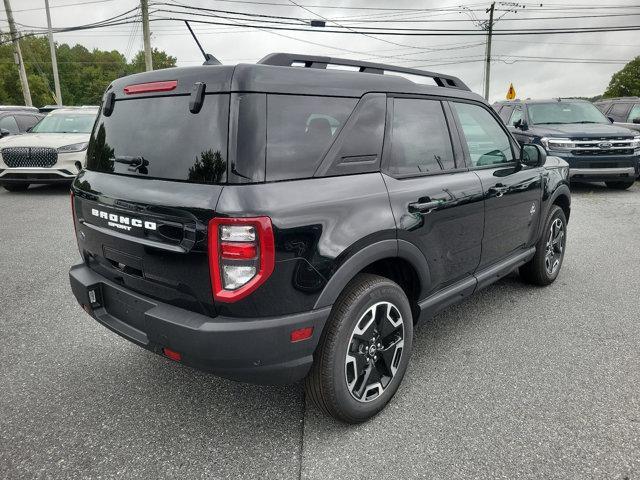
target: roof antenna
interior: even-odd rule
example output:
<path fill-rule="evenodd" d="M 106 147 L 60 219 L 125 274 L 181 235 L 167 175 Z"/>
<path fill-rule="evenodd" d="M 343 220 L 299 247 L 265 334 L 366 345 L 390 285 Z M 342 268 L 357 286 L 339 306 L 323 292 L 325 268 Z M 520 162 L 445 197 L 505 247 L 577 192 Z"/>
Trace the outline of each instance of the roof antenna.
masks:
<path fill-rule="evenodd" d="M 185 23 L 205 59 L 203 65 L 221 65 L 221 62 L 212 55 L 205 52 L 203 48 L 197 38 L 188 21 L 184 20 Z"/>

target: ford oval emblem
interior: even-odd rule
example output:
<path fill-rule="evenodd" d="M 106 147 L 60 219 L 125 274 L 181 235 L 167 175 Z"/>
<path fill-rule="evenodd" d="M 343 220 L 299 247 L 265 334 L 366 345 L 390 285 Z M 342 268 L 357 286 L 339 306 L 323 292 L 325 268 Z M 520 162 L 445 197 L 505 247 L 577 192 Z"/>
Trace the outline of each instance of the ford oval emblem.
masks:
<path fill-rule="evenodd" d="M 602 149 L 609 149 L 613 146 L 611 142 L 600 142 L 598 145 L 599 148 Z"/>

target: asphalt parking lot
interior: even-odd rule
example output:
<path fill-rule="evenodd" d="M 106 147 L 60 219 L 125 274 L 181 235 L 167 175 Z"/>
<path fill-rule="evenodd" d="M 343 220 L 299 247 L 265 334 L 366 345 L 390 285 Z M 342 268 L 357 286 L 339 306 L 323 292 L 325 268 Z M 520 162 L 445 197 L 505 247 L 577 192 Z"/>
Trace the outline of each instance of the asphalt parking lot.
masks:
<path fill-rule="evenodd" d="M 614 192 L 597 185 L 575 188 L 565 264 L 556 284 L 543 289 L 522 285 L 514 274 L 418 328 L 411 365 L 396 398 L 381 415 L 361 426 L 346 426 L 324 417 L 305 402 L 301 386 L 275 387 L 245 385 L 223 380 L 160 358 L 116 336 L 88 317 L 76 304 L 67 282 L 68 267 L 79 259 L 70 216 L 69 194 L 66 188 L 38 187 L 21 194 L 0 190 L 0 386 L 0 478 L 273 478 L 290 479 L 485 478 L 640 479 L 640 183 L 627 192 Z"/>

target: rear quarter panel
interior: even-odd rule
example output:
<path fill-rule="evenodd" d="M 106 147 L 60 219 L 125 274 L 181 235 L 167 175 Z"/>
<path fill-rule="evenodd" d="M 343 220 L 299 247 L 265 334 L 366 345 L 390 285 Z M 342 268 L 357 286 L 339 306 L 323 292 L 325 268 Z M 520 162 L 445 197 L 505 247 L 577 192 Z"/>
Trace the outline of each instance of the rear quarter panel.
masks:
<path fill-rule="evenodd" d="M 221 315 L 251 317 L 289 314 L 312 309 L 327 283 L 345 261 L 364 247 L 380 241 L 396 238 L 395 225 L 386 188 L 380 173 L 365 174 L 245 185 L 228 185 L 223 190 L 215 211 L 221 216 L 269 216 L 273 223 L 276 248 L 276 265 L 273 273 L 262 286 L 248 297 L 235 303 L 216 305 Z"/>

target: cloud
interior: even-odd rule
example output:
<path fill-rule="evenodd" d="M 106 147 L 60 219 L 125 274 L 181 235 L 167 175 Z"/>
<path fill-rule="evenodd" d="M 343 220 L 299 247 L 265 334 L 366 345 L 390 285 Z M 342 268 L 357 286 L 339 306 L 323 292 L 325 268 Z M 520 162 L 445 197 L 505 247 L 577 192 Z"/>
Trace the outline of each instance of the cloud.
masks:
<path fill-rule="evenodd" d="M 206 50 L 226 63 L 253 62 L 270 52 L 285 51 L 347 57 L 408 66 L 418 66 L 458 76 L 476 92 L 481 93 L 484 70 L 482 59 L 485 49 L 482 36 L 411 37 L 403 36 L 373 38 L 361 35 L 264 31 L 242 27 L 192 24 Z M 640 44 L 637 32 L 621 32 L 548 35 L 494 36 L 491 81 L 491 101 L 503 98 L 510 83 L 514 84 L 519 97 L 593 96 L 604 92 L 612 74 L 622 68 L 623 64 L 579 63 L 564 63 L 561 59 L 631 60 L 640 53 Z M 630 11 L 625 9 L 570 12 L 538 10 L 530 5 L 517 13 L 509 13 L 496 24 L 496 29 L 605 26 L 638 24 L 640 15 L 608 18 L 569 19 L 564 17 Z M 121 25 L 103 29 L 56 34 L 56 41 L 127 53 L 129 58 L 142 48 L 141 27 L 133 25 Z M 478 30 L 465 13 L 436 11 L 404 13 L 309 7 L 310 10 L 328 18 L 341 19 L 366 16 L 374 20 L 413 19 L 457 19 L 461 22 L 417 24 L 392 24 L 404 27 L 428 26 L 434 28 L 450 28 Z M 54 27 L 72 26 L 101 20 L 132 8 L 138 4 L 138 0 L 108 0 L 63 8 L 59 5 L 79 2 L 72 0 L 52 1 L 52 20 Z M 176 57 L 180 66 L 201 64 L 201 55 L 184 25 L 180 22 L 158 21 L 152 23 L 152 45 Z M 312 14 L 293 5 L 261 5 L 203 0 L 181 0 L 184 4 L 244 12 L 311 18 Z M 16 21 L 29 25 L 46 26 L 46 19 L 41 0 L 13 0 Z M 318 4 L 345 7 L 417 8 L 412 0 L 328 2 L 324 0 L 295 0 L 304 5 Z M 424 8 L 456 7 L 460 0 L 445 0 Z M 513 20 L 519 18 L 553 16 L 558 20 Z M 570 0 L 555 0 L 553 6 L 576 4 Z M 595 0 L 583 0 L 579 3 L 602 7 Z M 361 25 L 388 27 L 391 23 L 365 23 Z M 486 18 L 485 12 L 474 12 L 479 18 Z M 521 57 L 536 57 L 534 61 L 522 61 Z M 287 0 L 275 0 L 270 3 L 287 3 Z M 438 51 L 419 50 L 421 48 L 442 49 Z M 634 5 L 620 0 L 620 5 Z"/>

